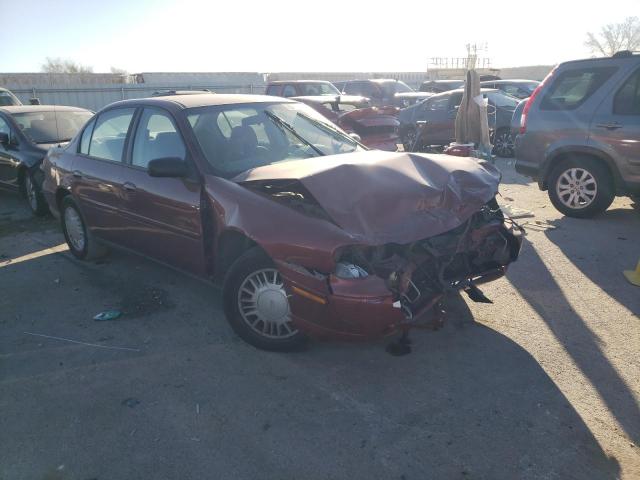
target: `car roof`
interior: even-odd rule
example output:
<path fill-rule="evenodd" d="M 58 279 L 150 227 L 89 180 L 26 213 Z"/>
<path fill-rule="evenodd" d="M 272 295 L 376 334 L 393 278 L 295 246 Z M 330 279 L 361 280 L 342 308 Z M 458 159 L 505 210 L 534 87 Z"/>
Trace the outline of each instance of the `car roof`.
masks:
<path fill-rule="evenodd" d="M 457 88 L 459 89 L 454 89 L 436 94 L 429 97 L 427 98 L 430 99 L 450 95 L 453 93 L 462 93 L 464 92 L 464 88 Z M 482 93 L 501 92 L 500 90 L 492 88 L 481 88 L 480 91 Z"/>
<path fill-rule="evenodd" d="M 304 80 L 298 79 L 296 80 L 282 80 L 272 81 L 267 84 L 270 85 L 287 84 L 294 83 L 307 83 L 328 84 L 332 82 L 321 80 Z"/>
<path fill-rule="evenodd" d="M 219 94 L 204 93 L 200 94 L 178 95 L 160 96 L 119 101 L 111 104 L 107 108 L 130 106 L 135 107 L 144 105 L 147 106 L 171 107 L 181 109 L 209 106 L 213 106 L 256 103 L 268 103 L 278 102 L 283 103 L 287 102 L 292 103 L 291 101 L 284 99 L 280 99 L 276 100 L 273 96 L 245 94 Z"/>
<path fill-rule="evenodd" d="M 18 106 L 4 106 L 0 107 L 0 110 L 10 114 L 21 113 L 26 113 L 51 112 L 55 111 L 58 112 L 67 111 L 90 112 L 90 110 L 78 107 L 69 106 L 49 105 L 22 105 Z"/>
<path fill-rule="evenodd" d="M 603 57 L 596 57 L 572 60 L 562 62 L 558 65 L 561 66 L 575 64 L 592 62 L 597 63 L 620 62 L 636 62 L 640 61 L 640 54 L 636 52 L 628 52 L 622 51 L 615 54 L 611 56 Z"/>
<path fill-rule="evenodd" d="M 518 79 L 502 79 L 500 80 L 488 80 L 480 82 L 481 86 L 483 84 L 507 84 L 514 83 L 512 84 L 525 83 L 540 83 L 540 82 L 536 80 Z"/>
<path fill-rule="evenodd" d="M 423 84 L 428 84 L 432 83 L 437 84 L 461 83 L 464 83 L 464 80 L 460 79 L 438 79 L 436 80 L 428 80 L 423 82 Z"/>

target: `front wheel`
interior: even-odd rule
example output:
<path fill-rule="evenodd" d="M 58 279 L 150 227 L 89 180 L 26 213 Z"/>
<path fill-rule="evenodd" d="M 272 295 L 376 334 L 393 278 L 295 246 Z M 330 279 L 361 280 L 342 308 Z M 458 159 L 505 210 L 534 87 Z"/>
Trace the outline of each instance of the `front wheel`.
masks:
<path fill-rule="evenodd" d="M 611 204 L 615 196 L 612 177 L 607 168 L 602 164 L 590 158 L 577 158 L 562 162 L 553 169 L 548 178 L 548 195 L 555 208 L 565 215 L 578 218 L 590 218 L 605 211 Z"/>
<path fill-rule="evenodd" d="M 24 177 L 24 193 L 32 213 L 38 216 L 44 216 L 49 210 L 45 200 L 31 172 L 27 171 Z"/>
<path fill-rule="evenodd" d="M 305 337 L 292 323 L 287 294 L 280 274 L 269 257 L 256 247 L 241 256 L 231 267 L 225 279 L 223 290 L 224 307 L 227 319 L 236 334 L 248 343 L 260 349 L 272 351 L 290 351 L 299 349 L 304 343 Z"/>

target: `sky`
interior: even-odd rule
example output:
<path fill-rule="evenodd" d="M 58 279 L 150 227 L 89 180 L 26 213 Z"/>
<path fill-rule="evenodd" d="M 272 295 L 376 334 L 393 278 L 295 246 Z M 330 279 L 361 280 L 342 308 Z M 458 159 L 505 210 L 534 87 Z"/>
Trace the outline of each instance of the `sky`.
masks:
<path fill-rule="evenodd" d="M 640 16 L 640 0 L 610 0 L 605 3 L 586 0 L 539 0 L 524 2 L 483 2 L 468 0 L 439 1 L 373 0 L 368 1 L 304 0 L 225 0 L 100 0 L 0 0 L 0 43 L 3 47 L 0 57 L 0 72 L 38 72 L 47 57 L 60 57 L 93 67 L 94 72 L 108 72 L 111 66 L 131 72 L 163 72 L 244 71 L 264 73 L 286 71 L 425 71 L 431 57 L 466 57 L 466 44 L 473 43 L 488 47 L 479 55 L 489 57 L 496 68 L 531 65 L 547 65 L 591 55 L 584 45 L 587 31 L 598 31 L 603 24 L 620 22 L 627 16 Z"/>

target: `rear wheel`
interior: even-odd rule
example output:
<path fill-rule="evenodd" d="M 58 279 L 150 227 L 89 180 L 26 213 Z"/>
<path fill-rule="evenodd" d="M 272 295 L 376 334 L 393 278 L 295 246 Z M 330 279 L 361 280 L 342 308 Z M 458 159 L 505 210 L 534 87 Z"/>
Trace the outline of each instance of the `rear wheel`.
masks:
<path fill-rule="evenodd" d="M 45 200 L 31 172 L 27 171 L 26 170 L 23 181 L 24 193 L 31 211 L 38 216 L 43 216 L 49 211 Z"/>
<path fill-rule="evenodd" d="M 243 340 L 260 349 L 274 351 L 290 351 L 298 349 L 304 344 L 305 337 L 292 323 L 287 294 L 280 274 L 269 257 L 256 247 L 241 256 L 231 267 L 225 279 L 223 291 L 225 314 L 232 328 Z"/>
<path fill-rule="evenodd" d="M 89 260 L 101 257 L 107 253 L 107 249 L 97 241 L 88 229 L 84 220 L 76 204 L 70 196 L 65 196 L 61 203 L 61 219 L 62 229 L 67 243 L 71 252 L 76 258 L 84 260 Z"/>
<path fill-rule="evenodd" d="M 514 150 L 515 146 L 513 136 L 508 128 L 504 128 L 497 131 L 493 139 L 493 154 L 505 158 L 509 158 L 514 156 Z"/>
<path fill-rule="evenodd" d="M 607 168 L 599 162 L 591 158 L 573 158 L 562 162 L 553 169 L 548 178 L 548 194 L 555 208 L 565 215 L 578 218 L 590 218 L 605 211 L 611 204 L 615 196 L 613 180 Z"/>

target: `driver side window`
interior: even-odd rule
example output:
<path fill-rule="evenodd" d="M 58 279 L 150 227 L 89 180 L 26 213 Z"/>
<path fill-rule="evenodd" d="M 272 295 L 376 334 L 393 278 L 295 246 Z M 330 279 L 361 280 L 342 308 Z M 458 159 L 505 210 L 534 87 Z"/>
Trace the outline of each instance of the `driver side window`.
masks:
<path fill-rule="evenodd" d="M 176 158 L 185 159 L 186 153 L 184 143 L 169 114 L 157 109 L 149 108 L 145 108 L 139 122 L 136 132 L 133 146 L 132 157 L 132 165 L 137 167 L 146 168 L 151 160 L 162 158 Z"/>

